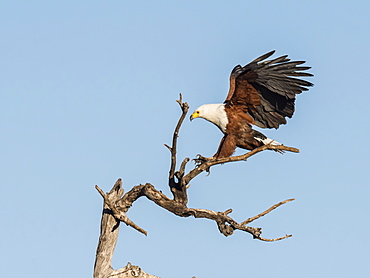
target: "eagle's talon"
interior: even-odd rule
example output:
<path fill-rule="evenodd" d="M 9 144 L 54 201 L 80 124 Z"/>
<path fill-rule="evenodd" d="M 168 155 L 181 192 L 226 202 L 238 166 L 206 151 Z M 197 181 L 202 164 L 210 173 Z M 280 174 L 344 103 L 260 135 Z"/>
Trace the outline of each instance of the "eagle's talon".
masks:
<path fill-rule="evenodd" d="M 212 158 L 203 157 L 202 155 L 198 154 L 195 159 L 193 159 L 194 162 L 196 166 L 200 166 L 202 164 L 211 160 Z"/>

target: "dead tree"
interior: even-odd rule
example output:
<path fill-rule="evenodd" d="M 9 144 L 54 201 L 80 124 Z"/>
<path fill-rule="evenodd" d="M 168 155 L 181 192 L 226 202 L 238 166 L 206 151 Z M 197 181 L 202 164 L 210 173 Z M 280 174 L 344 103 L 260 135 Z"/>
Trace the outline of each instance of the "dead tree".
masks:
<path fill-rule="evenodd" d="M 232 209 L 220 212 L 204 209 L 191 208 L 187 207 L 188 200 L 187 189 L 189 187 L 190 181 L 203 172 L 209 172 L 211 167 L 220 164 L 239 161 L 245 161 L 250 157 L 265 150 L 279 150 L 299 153 L 298 149 L 281 145 L 266 145 L 250 151 L 243 155 L 211 160 L 197 159 L 195 168 L 185 174 L 185 168 L 190 159 L 186 157 L 182 162 L 178 170 L 176 170 L 177 164 L 177 140 L 180 128 L 186 116 L 189 107 L 187 103 L 183 103 L 181 95 L 179 100 L 177 101 L 181 107 L 182 113 L 173 134 L 172 146 L 164 145 L 170 150 L 171 156 L 171 163 L 168 180 L 168 184 L 173 196 L 170 198 L 157 189 L 150 183 L 142 184 L 135 186 L 129 191 L 124 194 L 121 180 L 119 178 L 109 193 L 105 193 L 96 185 L 95 187 L 104 199 L 104 204 L 103 213 L 101 221 L 101 231 L 96 254 L 96 258 L 94 270 L 94 278 L 108 278 L 137 277 L 154 278 L 157 276 L 149 275 L 136 266 L 132 266 L 129 262 L 125 267 L 115 270 L 112 267 L 112 259 L 118 236 L 120 221 L 146 235 L 146 231 L 137 225 L 127 217 L 127 213 L 130 208 L 137 199 L 144 196 L 158 205 L 178 216 L 185 217 L 206 218 L 215 221 L 219 230 L 223 235 L 228 236 L 232 235 L 234 231 L 238 230 L 246 232 L 252 235 L 254 239 L 265 241 L 276 241 L 291 237 L 291 235 L 287 235 L 273 239 L 268 239 L 261 237 L 262 229 L 254 227 L 248 226 L 253 221 L 267 214 L 283 204 L 295 199 L 289 199 L 278 203 L 257 215 L 249 218 L 241 222 L 238 222 L 228 215 L 232 212 Z"/>

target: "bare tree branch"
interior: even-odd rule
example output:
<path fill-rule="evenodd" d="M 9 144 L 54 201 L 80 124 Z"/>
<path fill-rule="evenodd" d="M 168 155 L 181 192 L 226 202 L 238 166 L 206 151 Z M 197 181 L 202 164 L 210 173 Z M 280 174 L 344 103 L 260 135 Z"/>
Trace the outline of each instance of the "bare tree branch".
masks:
<path fill-rule="evenodd" d="M 180 99 L 178 100 L 177 101 L 180 106 L 182 110 L 182 114 L 177 124 L 174 132 L 173 135 L 172 143 L 172 147 L 167 146 L 169 145 L 165 145 L 171 152 L 171 164 L 169 174 L 169 179 L 171 179 L 174 177 L 176 165 L 177 144 L 177 141 L 180 128 L 185 118 L 189 108 L 188 104 L 185 102 L 184 104 L 182 101 L 182 96 L 180 93 Z"/>
<path fill-rule="evenodd" d="M 273 145 L 269 144 L 257 148 L 246 153 L 242 155 L 216 159 L 212 159 L 210 160 L 202 158 L 199 160 L 203 160 L 197 167 L 192 170 L 186 175 L 183 178 L 183 184 L 187 184 L 194 178 L 204 171 L 209 171 L 210 167 L 215 165 L 222 164 L 230 162 L 245 161 L 250 157 L 265 150 L 280 150 L 298 153 L 300 152 L 297 148 L 289 147 L 282 145 Z"/>
<path fill-rule="evenodd" d="M 292 198 L 278 203 L 270 207 L 270 208 L 254 217 L 250 218 L 249 218 L 241 223 L 241 225 L 245 225 L 252 222 L 257 219 L 269 213 L 273 210 L 285 203 L 295 200 L 296 199 Z"/>
<path fill-rule="evenodd" d="M 180 99 L 177 101 L 180 106 L 182 113 L 179 119 L 173 134 L 172 142 L 172 146 L 165 145 L 169 150 L 171 154 L 171 163 L 169 172 L 168 183 L 173 196 L 172 200 L 149 183 L 137 185 L 124 194 L 122 187 L 122 182 L 119 178 L 109 193 L 104 193 L 96 184 L 96 188 L 104 200 L 104 207 L 101 225 L 101 232 L 98 245 L 94 273 L 94 278 L 125 277 L 157 277 L 145 273 L 138 267 L 133 266 L 129 264 L 123 268 L 114 271 L 111 264 L 114 249 L 116 244 L 120 222 L 122 222 L 129 226 L 146 235 L 146 231 L 140 227 L 127 217 L 127 212 L 136 200 L 143 196 L 155 203 L 159 206 L 181 217 L 186 217 L 205 218 L 215 221 L 219 230 L 223 235 L 228 236 L 232 235 L 235 230 L 243 231 L 252 235 L 256 239 L 269 242 L 274 241 L 278 241 L 292 236 L 287 235 L 273 239 L 268 239 L 261 237 L 262 229 L 246 225 L 269 213 L 285 203 L 295 200 L 291 199 L 280 202 L 272 206 L 268 209 L 239 223 L 230 216 L 232 209 L 229 209 L 223 212 L 219 212 L 206 209 L 188 208 L 187 205 L 188 200 L 187 189 L 190 185 L 190 181 L 203 172 L 209 172 L 211 167 L 216 165 L 230 162 L 245 161 L 252 156 L 265 150 L 279 150 L 299 153 L 298 149 L 281 145 L 266 145 L 255 149 L 242 155 L 218 159 L 206 159 L 200 156 L 197 160 L 195 167 L 187 173 L 185 173 L 185 168 L 190 159 L 185 158 L 176 172 L 177 160 L 177 142 L 181 126 L 185 118 L 189 108 L 188 104 L 182 102 L 182 97 L 180 93 Z"/>
<path fill-rule="evenodd" d="M 180 171 L 176 172 L 177 154 L 177 141 L 180 128 L 185 118 L 189 108 L 188 104 L 182 102 L 182 96 L 180 93 L 180 99 L 176 101 L 179 104 L 182 111 L 182 114 L 179 119 L 174 132 L 172 142 L 172 147 L 165 145 L 171 152 L 171 164 L 169 174 L 169 186 L 172 193 L 175 201 L 180 203 L 187 204 L 188 200 L 186 189 L 185 187 L 179 180 L 182 176 L 187 162 L 184 160 L 180 168 Z M 178 181 L 175 180 L 175 176 L 178 180 Z"/>

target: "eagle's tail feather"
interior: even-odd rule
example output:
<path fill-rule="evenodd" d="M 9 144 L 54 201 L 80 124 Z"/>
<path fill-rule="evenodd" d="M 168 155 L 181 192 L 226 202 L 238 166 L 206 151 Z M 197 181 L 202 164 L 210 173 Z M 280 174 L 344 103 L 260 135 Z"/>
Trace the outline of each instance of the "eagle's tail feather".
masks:
<path fill-rule="evenodd" d="M 264 145 L 269 145 L 267 144 L 276 145 L 282 145 L 282 144 L 272 139 L 268 138 L 263 134 L 257 131 L 253 130 L 254 139 L 260 142 Z M 273 150 L 280 153 L 282 153 L 281 154 L 285 152 L 282 150 Z"/>
<path fill-rule="evenodd" d="M 282 144 L 272 139 L 268 138 L 267 137 L 263 139 L 258 137 L 254 137 L 257 141 L 261 142 L 265 145 L 269 144 L 274 145 L 282 145 Z"/>

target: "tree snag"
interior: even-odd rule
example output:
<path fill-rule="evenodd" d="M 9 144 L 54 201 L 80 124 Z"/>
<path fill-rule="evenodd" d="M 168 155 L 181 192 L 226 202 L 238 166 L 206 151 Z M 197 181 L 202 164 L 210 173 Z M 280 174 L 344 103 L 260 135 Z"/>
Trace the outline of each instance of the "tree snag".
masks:
<path fill-rule="evenodd" d="M 169 172 L 168 182 L 173 198 L 168 197 L 149 183 L 134 186 L 131 190 L 125 193 L 122 187 L 122 180 L 119 178 L 109 193 L 105 193 L 96 185 L 95 187 L 103 198 L 104 202 L 103 214 L 101 221 L 101 231 L 96 254 L 96 258 L 94 270 L 94 278 L 107 278 L 136 277 L 155 278 L 157 277 L 146 273 L 136 266 L 132 266 L 130 263 L 121 269 L 115 270 L 112 267 L 112 259 L 118 236 L 120 221 L 146 235 L 146 231 L 137 225 L 127 217 L 127 213 L 130 208 L 137 199 L 143 196 L 165 209 L 180 217 L 187 217 L 192 216 L 196 218 L 205 218 L 215 221 L 219 230 L 223 235 L 228 236 L 232 235 L 236 230 L 244 231 L 252 235 L 254 239 L 268 242 L 281 240 L 293 236 L 287 235 L 273 239 L 266 239 L 261 236 L 262 232 L 261 228 L 252 227 L 246 225 L 269 213 L 273 210 L 286 203 L 295 200 L 290 199 L 277 203 L 266 210 L 239 223 L 228 215 L 232 212 L 232 209 L 220 212 L 205 209 L 189 208 L 187 206 L 188 201 L 187 190 L 191 180 L 203 172 L 208 172 L 212 166 L 230 162 L 245 161 L 250 157 L 265 150 L 277 150 L 294 152 L 299 153 L 298 149 L 281 145 L 265 145 L 248 152 L 242 155 L 218 159 L 205 159 L 201 156 L 195 159 L 196 163 L 195 167 L 187 173 L 185 173 L 185 168 L 190 159 L 186 157 L 182 162 L 178 170 L 176 170 L 177 162 L 177 140 L 180 128 L 185 118 L 189 108 L 188 104 L 183 102 L 181 94 L 177 101 L 180 106 L 182 113 L 179 119 L 173 134 L 172 146 L 165 145 L 169 150 L 171 154 L 171 164 Z"/>

